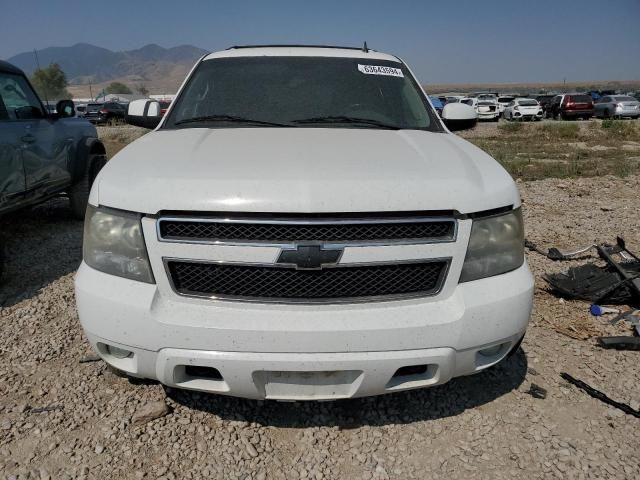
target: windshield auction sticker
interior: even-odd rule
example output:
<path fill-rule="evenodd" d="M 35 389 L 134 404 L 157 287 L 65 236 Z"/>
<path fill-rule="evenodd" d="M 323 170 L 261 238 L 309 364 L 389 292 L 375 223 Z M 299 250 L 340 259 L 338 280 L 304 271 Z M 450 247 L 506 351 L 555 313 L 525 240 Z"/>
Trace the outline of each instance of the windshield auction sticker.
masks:
<path fill-rule="evenodd" d="M 358 64 L 358 70 L 364 74 L 379 75 L 398 77 L 404 78 L 403 73 L 401 69 L 392 67 L 384 66 L 368 65 L 364 65 Z"/>

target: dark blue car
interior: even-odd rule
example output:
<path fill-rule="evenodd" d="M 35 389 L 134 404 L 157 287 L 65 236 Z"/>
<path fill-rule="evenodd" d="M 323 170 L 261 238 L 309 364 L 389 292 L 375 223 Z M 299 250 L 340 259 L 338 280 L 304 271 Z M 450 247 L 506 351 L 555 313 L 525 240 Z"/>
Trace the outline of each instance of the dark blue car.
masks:
<path fill-rule="evenodd" d="M 431 96 L 429 97 L 433 106 L 436 110 L 439 116 L 440 114 L 441 116 L 444 105 L 438 96 Z"/>

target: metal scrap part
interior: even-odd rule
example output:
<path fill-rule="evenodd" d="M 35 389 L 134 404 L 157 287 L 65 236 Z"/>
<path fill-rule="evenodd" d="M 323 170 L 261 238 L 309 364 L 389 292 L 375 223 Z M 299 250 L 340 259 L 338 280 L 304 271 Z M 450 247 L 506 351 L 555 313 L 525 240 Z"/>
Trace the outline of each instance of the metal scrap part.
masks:
<path fill-rule="evenodd" d="M 621 410 L 625 413 L 633 416 L 640 419 L 640 411 L 633 409 L 629 405 L 615 401 L 603 393 L 582 381 L 575 378 L 568 373 L 562 372 L 561 377 L 568 382 L 581 389 L 591 396 L 605 403 Z"/>

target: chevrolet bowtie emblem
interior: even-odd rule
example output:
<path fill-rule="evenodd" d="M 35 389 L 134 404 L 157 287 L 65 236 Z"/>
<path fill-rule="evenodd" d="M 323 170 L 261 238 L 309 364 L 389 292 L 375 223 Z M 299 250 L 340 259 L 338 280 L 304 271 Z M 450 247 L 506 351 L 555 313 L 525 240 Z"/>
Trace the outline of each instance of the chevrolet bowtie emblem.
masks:
<path fill-rule="evenodd" d="M 334 265 L 338 262 L 342 253 L 342 249 L 331 249 L 325 250 L 319 245 L 300 245 L 295 249 L 282 250 L 278 258 L 277 263 L 282 264 L 290 264 L 294 265 L 299 269 L 321 269 L 323 266 Z"/>

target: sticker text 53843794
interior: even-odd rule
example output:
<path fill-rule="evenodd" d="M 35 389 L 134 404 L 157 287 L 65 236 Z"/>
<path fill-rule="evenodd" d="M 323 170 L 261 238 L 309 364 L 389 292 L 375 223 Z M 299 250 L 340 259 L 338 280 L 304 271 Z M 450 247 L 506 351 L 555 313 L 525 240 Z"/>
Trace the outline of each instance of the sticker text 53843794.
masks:
<path fill-rule="evenodd" d="M 402 70 L 398 68 L 390 67 L 386 66 L 366 65 L 358 64 L 358 70 L 365 74 L 390 76 L 403 78 L 404 76 Z"/>

